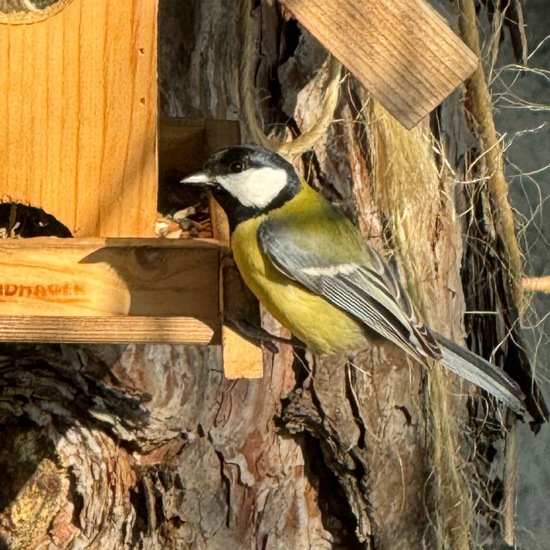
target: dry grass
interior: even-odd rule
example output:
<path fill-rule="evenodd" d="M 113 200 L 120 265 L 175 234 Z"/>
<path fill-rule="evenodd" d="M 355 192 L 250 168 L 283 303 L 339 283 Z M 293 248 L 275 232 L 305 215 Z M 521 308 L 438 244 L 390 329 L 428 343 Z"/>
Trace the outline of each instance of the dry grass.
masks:
<path fill-rule="evenodd" d="M 441 188 L 440 177 L 434 157 L 432 138 L 428 128 L 420 126 L 408 132 L 376 102 L 372 100 L 369 111 L 369 139 L 371 146 L 372 183 L 378 207 L 386 221 L 386 232 L 392 248 L 399 254 L 402 280 L 406 282 L 409 293 L 429 324 L 441 331 L 448 322 L 445 318 L 450 298 L 437 288 L 438 270 L 434 245 L 439 238 L 452 242 L 452 231 L 442 236 L 438 225 L 441 216 L 452 216 L 450 201 Z M 431 454 L 429 458 L 432 470 L 426 493 L 426 511 L 430 519 L 439 548 L 469 549 L 470 529 L 474 512 L 469 484 L 463 473 L 459 436 L 464 419 L 458 419 L 456 403 L 450 387 L 450 380 L 435 363 L 428 373 L 428 390 L 425 403 Z M 460 261 L 460 250 L 454 250 L 456 261 Z"/>

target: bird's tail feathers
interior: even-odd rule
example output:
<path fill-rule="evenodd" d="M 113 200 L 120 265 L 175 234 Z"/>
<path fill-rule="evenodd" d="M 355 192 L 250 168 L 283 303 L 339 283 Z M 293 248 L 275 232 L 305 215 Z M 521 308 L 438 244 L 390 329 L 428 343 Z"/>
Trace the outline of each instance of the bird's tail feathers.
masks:
<path fill-rule="evenodd" d="M 526 411 L 523 400 L 525 396 L 516 382 L 504 372 L 481 357 L 438 334 L 432 333 L 440 346 L 442 357 L 441 361 L 443 366 L 483 389 L 520 415 L 524 415 Z"/>

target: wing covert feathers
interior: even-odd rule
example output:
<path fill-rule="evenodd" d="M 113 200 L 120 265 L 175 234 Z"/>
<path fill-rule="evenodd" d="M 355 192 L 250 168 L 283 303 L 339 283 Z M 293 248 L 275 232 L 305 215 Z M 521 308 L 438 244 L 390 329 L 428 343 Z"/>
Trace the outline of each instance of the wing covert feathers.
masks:
<path fill-rule="evenodd" d="M 426 363 L 426 359 L 439 359 L 441 355 L 438 347 L 429 330 L 419 319 L 404 289 L 394 273 L 375 251 L 362 247 L 357 249 L 357 254 L 350 253 L 349 261 L 345 261 L 341 251 L 337 251 L 340 256 L 336 262 L 321 256 L 316 249 L 306 250 L 301 242 L 297 243 L 280 221 L 267 218 L 261 224 L 258 231 L 258 238 L 262 249 L 271 262 L 286 276 L 321 296 L 338 308 L 350 314 L 361 321 L 371 329 L 393 342 L 422 363 Z M 354 232 L 350 237 L 357 238 Z"/>

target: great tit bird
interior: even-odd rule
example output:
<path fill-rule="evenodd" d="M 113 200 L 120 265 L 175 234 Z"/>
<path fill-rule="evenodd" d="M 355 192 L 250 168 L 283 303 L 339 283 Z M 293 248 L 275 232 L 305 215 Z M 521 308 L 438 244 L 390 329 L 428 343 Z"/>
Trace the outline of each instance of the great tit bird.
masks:
<path fill-rule="evenodd" d="M 356 227 L 331 203 L 307 184 L 296 172 L 291 164 L 274 152 L 258 146 L 242 145 L 220 150 L 207 161 L 202 171 L 184 179 L 181 183 L 196 184 L 209 188 L 227 214 L 231 232 L 231 246 L 235 261 L 246 284 L 277 320 L 316 352 L 326 354 L 342 351 L 350 352 L 365 347 L 369 336 L 379 335 L 394 343 L 420 363 L 426 365 L 436 361 L 487 391 L 520 414 L 524 410 L 522 392 L 516 383 L 502 371 L 480 357 L 435 333 L 423 324 L 395 271 L 377 252 L 368 245 Z"/>

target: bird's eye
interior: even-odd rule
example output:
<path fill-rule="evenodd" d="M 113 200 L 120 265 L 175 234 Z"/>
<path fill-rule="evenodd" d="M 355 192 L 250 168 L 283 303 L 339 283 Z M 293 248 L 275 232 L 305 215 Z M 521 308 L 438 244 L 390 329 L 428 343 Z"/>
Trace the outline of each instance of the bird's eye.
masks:
<path fill-rule="evenodd" d="M 234 161 L 234 162 L 230 164 L 229 169 L 234 173 L 238 173 L 243 171 L 245 167 L 244 163 L 240 161 Z"/>

